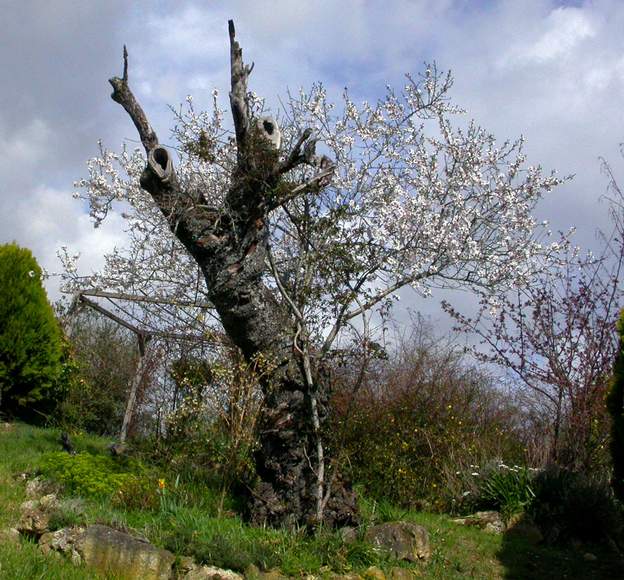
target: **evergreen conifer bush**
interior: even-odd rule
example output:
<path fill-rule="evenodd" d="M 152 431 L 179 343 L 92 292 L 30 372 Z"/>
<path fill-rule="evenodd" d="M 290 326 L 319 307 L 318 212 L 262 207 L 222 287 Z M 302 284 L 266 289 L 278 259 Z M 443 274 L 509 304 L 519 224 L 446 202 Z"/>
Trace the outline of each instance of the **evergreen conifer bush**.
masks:
<path fill-rule="evenodd" d="M 62 352 L 61 331 L 47 298 L 41 279 L 42 272 L 30 250 L 12 243 L 0 246 L 0 410 L 3 414 L 25 418 L 33 418 L 37 416 L 36 410 L 43 413 L 49 411 L 60 394 L 61 358 Z"/>

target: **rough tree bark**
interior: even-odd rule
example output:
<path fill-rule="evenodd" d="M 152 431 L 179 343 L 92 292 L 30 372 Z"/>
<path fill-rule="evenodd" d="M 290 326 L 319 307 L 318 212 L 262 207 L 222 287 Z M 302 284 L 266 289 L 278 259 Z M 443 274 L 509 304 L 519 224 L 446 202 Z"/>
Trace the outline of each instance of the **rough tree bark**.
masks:
<path fill-rule="evenodd" d="M 203 198 L 180 189 L 169 152 L 162 146 L 128 85 L 127 53 L 124 48 L 124 77 L 109 79 L 113 89 L 112 98 L 123 106 L 135 124 L 148 158 L 140 183 L 151 195 L 170 224 L 171 229 L 198 263 L 206 280 L 209 296 L 217 311 L 226 332 L 249 361 L 261 356 L 277 366 L 264 386 L 266 403 L 259 430 L 260 447 L 256 459 L 260 482 L 254 489 L 250 507 L 253 522 L 275 525 L 318 524 L 320 518 L 327 525 L 346 525 L 358 519 L 354 493 L 336 476 L 330 486 L 325 480 L 325 460 L 319 432 L 324 418 L 327 394 L 317 366 L 310 356 L 310 348 L 301 332 L 300 324 L 284 296 L 280 299 L 262 280 L 269 262 L 268 214 L 285 201 L 277 193 L 281 176 L 303 163 L 316 167 L 319 171 L 313 179 L 292 189 L 287 195 L 289 200 L 331 180 L 332 164 L 326 157 L 316 155 L 310 129 L 306 129 L 287 156 L 279 156 L 280 135 L 277 123 L 271 118 L 252 119 L 248 102 L 247 80 L 253 67 L 244 64 L 232 21 L 229 21 L 231 61 L 231 85 L 230 100 L 237 144 L 237 164 L 222 208 L 208 207 Z"/>

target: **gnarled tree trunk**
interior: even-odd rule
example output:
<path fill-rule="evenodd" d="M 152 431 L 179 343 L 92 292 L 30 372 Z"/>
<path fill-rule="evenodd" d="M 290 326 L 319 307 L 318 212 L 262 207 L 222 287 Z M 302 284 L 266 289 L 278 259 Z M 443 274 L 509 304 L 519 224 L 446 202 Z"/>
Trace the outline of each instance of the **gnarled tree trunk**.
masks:
<path fill-rule="evenodd" d="M 247 102 L 247 79 L 252 69 L 242 62 L 242 51 L 234 35 L 234 25 L 229 21 L 231 57 L 231 104 L 237 143 L 237 164 L 223 208 L 208 208 L 203 199 L 181 190 L 168 151 L 159 145 L 157 137 L 128 85 L 127 54 L 124 48 L 124 73 L 122 78 L 112 77 L 113 99 L 123 106 L 134 122 L 149 160 L 141 179 L 141 186 L 150 193 L 169 222 L 171 228 L 197 262 L 204 274 L 210 299 L 216 308 L 226 332 L 249 361 L 261 356 L 276 366 L 264 385 L 266 404 L 259 425 L 260 446 L 256 459 L 260 482 L 254 491 L 251 506 L 251 519 L 257 523 L 282 524 L 318 524 L 341 525 L 353 522 L 357 518 L 354 493 L 335 476 L 330 486 L 325 479 L 325 460 L 321 439 L 321 425 L 325 415 L 326 392 L 307 347 L 298 346 L 299 322 L 284 297 L 280 298 L 263 283 L 268 261 L 268 214 L 285 200 L 275 197 L 281 176 L 303 162 L 318 167 L 319 172 L 312 181 L 317 185 L 331 177 L 332 167 L 328 159 L 315 154 L 310 130 L 304 131 L 293 150 L 281 162 L 279 152 L 280 139 L 278 125 L 272 118 L 252 119 Z M 288 196 L 305 192 L 308 183 L 295 188 Z"/>

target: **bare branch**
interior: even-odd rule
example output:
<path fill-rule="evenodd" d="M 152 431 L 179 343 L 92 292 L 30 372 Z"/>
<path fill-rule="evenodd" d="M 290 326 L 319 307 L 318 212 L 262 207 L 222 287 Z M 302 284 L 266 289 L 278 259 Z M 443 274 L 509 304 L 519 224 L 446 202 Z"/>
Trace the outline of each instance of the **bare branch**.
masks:
<path fill-rule="evenodd" d="M 195 302 L 180 300 L 176 300 L 128 294 L 127 293 L 111 292 L 95 290 L 85 290 L 80 291 L 80 295 L 125 300 L 133 302 L 143 302 L 159 304 L 163 304 L 181 307 L 214 308 L 212 304 L 205 302 Z"/>
<path fill-rule="evenodd" d="M 122 78 L 116 77 L 112 77 L 109 81 L 113 88 L 112 99 L 123 106 L 123 107 L 129 115 L 138 131 L 141 141 L 147 154 L 158 145 L 158 139 L 143 110 L 130 89 L 128 83 L 128 53 L 124 44 L 123 58 L 124 62 L 123 74 Z"/>
<path fill-rule="evenodd" d="M 279 169 L 279 173 L 282 174 L 289 171 L 305 161 L 305 157 L 300 153 L 304 142 L 312 135 L 312 128 L 306 128 L 298 139 L 287 159 L 280 164 Z"/>
<path fill-rule="evenodd" d="M 328 185 L 335 170 L 334 165 L 328 165 L 325 169 L 314 176 L 307 181 L 297 186 L 287 193 L 273 200 L 268 206 L 268 210 L 270 211 L 296 198 L 303 193 L 309 191 L 313 188 L 321 188 Z"/>
<path fill-rule="evenodd" d="M 126 84 L 128 80 L 128 54 L 126 45 L 124 43 L 123 52 L 123 58 L 124 64 L 122 81 L 123 80 Z"/>
<path fill-rule="evenodd" d="M 237 142 L 239 150 L 239 159 L 245 144 L 245 139 L 249 129 L 249 111 L 247 97 L 247 79 L 252 70 L 254 65 L 248 66 L 243 63 L 242 56 L 242 50 L 239 44 L 235 39 L 235 29 L 233 20 L 229 20 L 228 25 L 230 44 L 231 66 L 231 91 L 229 94 Z"/>

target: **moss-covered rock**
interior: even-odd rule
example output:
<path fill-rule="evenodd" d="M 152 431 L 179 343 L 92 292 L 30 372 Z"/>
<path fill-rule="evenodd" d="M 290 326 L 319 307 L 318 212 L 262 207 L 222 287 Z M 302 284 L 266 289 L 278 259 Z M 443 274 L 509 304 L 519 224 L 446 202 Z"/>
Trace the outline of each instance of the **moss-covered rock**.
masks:
<path fill-rule="evenodd" d="M 379 550 L 398 560 L 402 560 L 414 562 L 421 560 L 428 560 L 432 554 L 427 530 L 423 527 L 411 522 L 392 522 L 374 526 L 368 529 L 365 536 L 366 541 Z"/>

